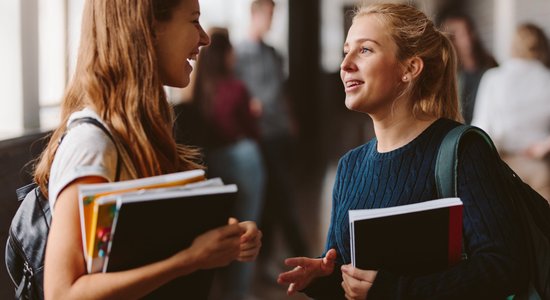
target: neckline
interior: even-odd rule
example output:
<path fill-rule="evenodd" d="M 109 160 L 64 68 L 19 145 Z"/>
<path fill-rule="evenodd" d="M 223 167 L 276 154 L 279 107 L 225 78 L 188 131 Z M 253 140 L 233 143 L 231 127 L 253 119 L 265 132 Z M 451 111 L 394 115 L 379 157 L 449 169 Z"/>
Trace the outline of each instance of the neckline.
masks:
<path fill-rule="evenodd" d="M 423 131 L 410 142 L 394 150 L 386 152 L 378 152 L 377 147 L 378 141 L 376 137 L 372 139 L 372 146 L 371 153 L 373 158 L 378 160 L 389 159 L 401 154 L 414 146 L 424 139 L 425 136 L 431 134 L 440 123 L 444 122 L 445 118 L 439 118 L 431 124 Z"/>

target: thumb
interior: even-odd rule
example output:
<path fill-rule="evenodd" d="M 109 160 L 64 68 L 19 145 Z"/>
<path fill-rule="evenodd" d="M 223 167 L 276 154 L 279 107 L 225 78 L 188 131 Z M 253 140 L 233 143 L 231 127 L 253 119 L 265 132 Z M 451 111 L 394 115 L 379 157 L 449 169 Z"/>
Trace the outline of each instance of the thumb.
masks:
<path fill-rule="evenodd" d="M 228 223 L 229 225 L 238 224 L 238 220 L 236 218 L 232 217 L 231 216 L 228 220 Z"/>
<path fill-rule="evenodd" d="M 325 270 L 330 270 L 333 268 L 334 268 L 336 257 L 336 250 L 332 249 L 330 249 L 322 260 L 322 268 Z"/>
<path fill-rule="evenodd" d="M 323 259 L 323 263 L 325 264 L 332 263 L 336 260 L 337 254 L 336 250 L 334 249 L 330 249 L 326 254 L 324 258 Z"/>

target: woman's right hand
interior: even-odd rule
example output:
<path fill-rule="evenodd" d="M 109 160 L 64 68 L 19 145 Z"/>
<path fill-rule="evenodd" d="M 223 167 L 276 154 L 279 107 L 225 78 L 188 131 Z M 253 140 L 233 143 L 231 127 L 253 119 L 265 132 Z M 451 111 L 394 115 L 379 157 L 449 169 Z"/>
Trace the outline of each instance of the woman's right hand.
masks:
<path fill-rule="evenodd" d="M 326 254 L 324 258 L 312 259 L 313 258 L 299 257 L 289 258 L 285 260 L 285 264 L 292 267 L 296 267 L 293 270 L 280 274 L 277 281 L 279 284 L 288 285 L 287 295 L 291 295 L 307 286 L 315 278 L 329 275 L 333 272 L 337 255 L 336 250 L 331 248 Z"/>
<path fill-rule="evenodd" d="M 210 269 L 225 266 L 227 265 L 238 257 L 240 253 L 240 238 L 243 233 L 244 229 L 237 224 L 230 224 L 225 226 L 213 229 L 196 237 L 191 246 L 177 254 L 175 256 L 181 255 L 182 260 L 186 260 L 190 256 L 194 261 L 197 269 Z M 188 256 L 184 253 L 191 254 Z"/>

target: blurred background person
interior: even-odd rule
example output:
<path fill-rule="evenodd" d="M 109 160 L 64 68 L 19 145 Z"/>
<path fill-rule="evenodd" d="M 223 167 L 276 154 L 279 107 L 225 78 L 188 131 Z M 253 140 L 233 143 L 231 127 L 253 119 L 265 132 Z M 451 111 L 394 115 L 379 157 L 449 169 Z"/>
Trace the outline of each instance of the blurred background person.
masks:
<path fill-rule="evenodd" d="M 550 71 L 547 67 L 550 65 L 548 40 L 542 29 L 535 25 L 526 23 L 517 27 L 511 48 L 511 58 L 503 63 L 500 67 L 492 69 L 486 72 L 481 81 L 477 96 L 473 124 L 487 131 L 491 136 L 504 159 L 510 166 L 522 179 L 548 200 L 550 200 L 550 162 L 547 155 L 550 150 Z"/>
<path fill-rule="evenodd" d="M 448 32 L 457 53 L 459 63 L 458 74 L 458 87 L 460 106 L 462 115 L 466 124 L 471 124 L 477 91 L 482 75 L 486 70 L 497 66 L 496 60 L 488 52 L 483 45 L 480 39 L 473 21 L 469 16 L 461 13 L 454 13 L 444 16 L 442 23 L 442 29 Z"/>
<path fill-rule="evenodd" d="M 267 267 L 274 248 L 275 229 L 281 228 L 284 240 L 292 255 L 304 255 L 308 252 L 297 216 L 296 199 L 290 180 L 292 176 L 291 166 L 295 132 L 288 104 L 284 96 L 284 83 L 285 79 L 281 57 L 272 46 L 266 44 L 263 39 L 271 27 L 275 3 L 271 0 L 254 0 L 251 4 L 251 21 L 248 38 L 236 46 L 237 60 L 237 75 L 244 81 L 254 97 L 258 101 L 257 112 L 260 117 L 260 142 L 267 173 L 267 182 L 265 200 L 261 222 L 261 226 L 264 237 L 262 251 L 263 265 Z M 272 270 L 273 282 L 278 270 Z"/>
<path fill-rule="evenodd" d="M 264 170 L 260 151 L 257 143 L 258 133 L 257 118 L 251 113 L 251 98 L 244 84 L 234 76 L 235 55 L 226 29 L 220 28 L 215 28 L 209 31 L 211 42 L 210 46 L 201 49 L 197 63 L 194 93 L 194 102 L 200 112 L 204 135 L 205 160 L 209 178 L 220 177 L 226 182 L 237 184 L 239 190 L 237 203 L 233 214 L 239 219 L 259 221 L 264 189 Z M 254 265 L 246 263 L 233 263 L 229 267 L 218 272 L 217 286 L 224 299 L 247 299 L 251 285 Z M 217 299 L 217 295 L 210 295 Z"/>

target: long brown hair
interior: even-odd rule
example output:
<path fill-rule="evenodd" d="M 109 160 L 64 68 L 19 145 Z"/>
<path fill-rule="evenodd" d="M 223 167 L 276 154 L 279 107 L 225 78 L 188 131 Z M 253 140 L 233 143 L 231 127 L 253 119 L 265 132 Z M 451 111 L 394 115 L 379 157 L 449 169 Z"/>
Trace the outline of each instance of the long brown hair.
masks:
<path fill-rule="evenodd" d="M 423 61 L 424 67 L 420 75 L 409 83 L 404 91 L 411 94 L 413 101 L 413 115 L 427 115 L 439 118 L 443 117 L 455 120 L 461 120 L 458 104 L 456 73 L 457 63 L 456 54 L 450 40 L 434 26 L 433 22 L 423 13 L 414 7 L 405 4 L 379 3 L 358 8 L 355 15 L 354 19 L 367 15 L 375 16 L 387 29 L 398 49 L 396 55 L 398 60 L 402 62 L 409 58 L 418 57 Z"/>
<path fill-rule="evenodd" d="M 177 145 L 173 137 L 173 113 L 167 101 L 158 72 L 158 65 L 154 45 L 153 20 L 164 21 L 169 20 L 172 10 L 183 0 L 87 0 L 84 8 L 82 24 L 81 39 L 75 74 L 68 86 L 63 97 L 60 126 L 53 132 L 48 145 L 42 154 L 35 169 L 35 179 L 46 195 L 50 169 L 58 144 L 59 139 L 65 131 L 68 118 L 74 112 L 87 107 L 93 108 L 107 125 L 130 157 L 139 177 L 144 177 L 199 167 L 195 162 L 198 158 L 198 150 Z"/>

